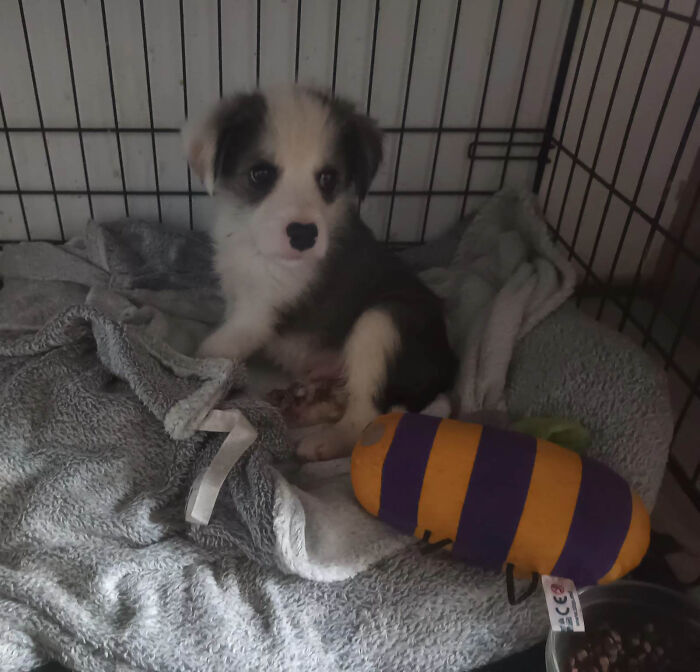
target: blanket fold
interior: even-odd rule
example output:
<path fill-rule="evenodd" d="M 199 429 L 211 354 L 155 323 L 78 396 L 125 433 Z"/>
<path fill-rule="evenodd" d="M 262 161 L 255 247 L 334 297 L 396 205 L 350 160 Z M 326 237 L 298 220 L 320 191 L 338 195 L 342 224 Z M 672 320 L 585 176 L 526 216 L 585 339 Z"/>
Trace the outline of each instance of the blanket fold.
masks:
<path fill-rule="evenodd" d="M 451 342 L 461 361 L 455 391 L 456 402 L 461 417 L 483 411 L 506 411 L 506 379 L 515 346 L 529 331 L 561 305 L 573 293 L 576 276 L 571 265 L 553 244 L 532 195 L 506 189 L 490 199 L 465 227 L 453 258 L 447 267 L 428 270 L 423 277 L 446 302 Z M 432 254 L 429 250 L 418 254 Z"/>

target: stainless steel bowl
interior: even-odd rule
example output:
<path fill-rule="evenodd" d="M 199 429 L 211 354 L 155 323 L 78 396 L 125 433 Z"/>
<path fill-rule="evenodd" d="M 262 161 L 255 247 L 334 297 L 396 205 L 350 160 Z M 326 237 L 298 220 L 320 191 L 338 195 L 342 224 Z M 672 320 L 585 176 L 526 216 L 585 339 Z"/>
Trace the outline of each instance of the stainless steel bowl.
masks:
<path fill-rule="evenodd" d="M 610 623 L 614 628 L 616 619 L 625 619 L 625 613 L 636 620 L 643 619 L 652 623 L 676 623 L 683 631 L 700 639 L 700 604 L 678 593 L 652 584 L 630 581 L 620 581 L 606 586 L 592 586 L 581 590 L 580 598 L 586 630 L 592 630 L 604 623 Z M 564 672 L 566 662 L 574 649 L 579 646 L 585 633 L 572 633 L 550 632 L 546 647 L 546 672 Z"/>

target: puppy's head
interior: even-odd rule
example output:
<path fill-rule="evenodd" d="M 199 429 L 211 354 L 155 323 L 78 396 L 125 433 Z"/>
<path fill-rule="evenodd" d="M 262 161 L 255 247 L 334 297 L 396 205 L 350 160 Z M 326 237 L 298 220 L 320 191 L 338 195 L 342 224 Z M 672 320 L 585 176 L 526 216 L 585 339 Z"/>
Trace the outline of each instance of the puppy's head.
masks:
<path fill-rule="evenodd" d="M 217 225 L 216 237 L 220 240 L 239 234 L 247 235 L 263 255 L 290 260 L 324 257 L 335 229 L 341 225 L 349 203 L 356 197 L 364 197 L 377 170 L 382 154 L 381 134 L 375 123 L 365 116 L 357 113 L 350 104 L 310 90 L 296 88 L 270 94 L 256 93 L 239 95 L 218 104 L 202 124 L 186 127 L 184 134 L 187 156 L 192 169 L 203 182 L 208 192 L 220 196 L 230 216 L 222 216 Z"/>

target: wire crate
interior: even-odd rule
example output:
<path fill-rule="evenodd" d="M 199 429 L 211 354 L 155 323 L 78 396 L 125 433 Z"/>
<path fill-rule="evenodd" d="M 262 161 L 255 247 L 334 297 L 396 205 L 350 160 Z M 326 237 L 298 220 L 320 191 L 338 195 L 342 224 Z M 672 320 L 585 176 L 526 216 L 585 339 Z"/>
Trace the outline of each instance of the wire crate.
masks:
<path fill-rule="evenodd" d="M 200 114 L 214 99 L 237 90 L 294 81 L 323 87 L 354 101 L 381 124 L 385 132 L 385 162 L 362 206 L 362 215 L 379 238 L 396 245 L 415 245 L 433 238 L 505 185 L 526 185 L 537 193 L 553 232 L 578 268 L 581 284 L 576 298 L 582 310 L 632 336 L 666 367 L 677 417 L 669 473 L 700 509 L 700 220 L 700 126 L 697 122 L 700 81 L 700 0 L 352 0 L 59 0 L 6 0 L 0 8 L 0 243 L 42 239 L 60 242 L 80 232 L 86 221 L 131 215 L 205 231 L 211 220 L 211 203 L 186 168 L 178 133 L 184 118 Z"/>

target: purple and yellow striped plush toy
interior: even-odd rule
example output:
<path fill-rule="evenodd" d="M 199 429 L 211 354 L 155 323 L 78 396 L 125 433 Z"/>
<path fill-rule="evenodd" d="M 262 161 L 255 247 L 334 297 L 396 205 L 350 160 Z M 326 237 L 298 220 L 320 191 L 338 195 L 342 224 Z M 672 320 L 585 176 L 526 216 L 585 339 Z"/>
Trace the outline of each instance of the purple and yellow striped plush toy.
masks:
<path fill-rule="evenodd" d="M 393 413 L 377 418 L 363 433 L 352 454 L 352 483 L 358 501 L 368 512 L 404 532 L 434 542 L 448 544 L 453 556 L 472 564 L 499 571 L 511 564 L 519 577 L 533 573 L 569 578 L 580 586 L 613 581 L 638 566 L 648 547 L 650 531 L 649 517 L 644 505 L 624 480 L 604 464 L 543 440 L 522 434 L 474 424 L 416 414 Z"/>

